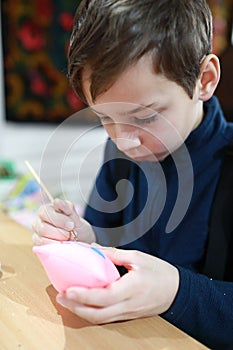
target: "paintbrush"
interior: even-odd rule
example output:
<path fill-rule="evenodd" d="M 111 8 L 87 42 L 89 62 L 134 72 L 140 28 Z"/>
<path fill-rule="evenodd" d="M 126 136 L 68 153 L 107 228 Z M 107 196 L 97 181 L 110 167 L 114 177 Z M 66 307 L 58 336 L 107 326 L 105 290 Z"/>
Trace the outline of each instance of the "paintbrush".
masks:
<path fill-rule="evenodd" d="M 45 185 L 36 172 L 28 161 L 26 159 L 25 164 L 33 176 L 44 192 L 47 196 L 51 203 L 53 203 L 54 199 L 53 197 L 48 190 Z M 70 233 L 77 242 L 78 239 L 77 234 L 73 229 Z"/>

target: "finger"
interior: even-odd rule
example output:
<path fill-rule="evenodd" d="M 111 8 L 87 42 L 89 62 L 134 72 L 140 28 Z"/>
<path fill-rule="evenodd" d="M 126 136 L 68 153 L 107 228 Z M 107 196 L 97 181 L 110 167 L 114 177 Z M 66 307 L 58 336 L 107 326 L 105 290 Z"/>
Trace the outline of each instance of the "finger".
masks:
<path fill-rule="evenodd" d="M 73 222 L 74 222 L 75 227 L 78 228 L 82 227 L 83 223 L 80 217 L 76 211 L 74 206 L 72 202 L 66 200 L 62 200 L 58 198 L 56 198 L 53 203 L 55 211 L 59 213 L 62 213 L 69 217 L 69 220 Z"/>
<path fill-rule="evenodd" d="M 32 241 L 33 245 L 44 245 L 54 243 L 57 241 L 46 238 L 40 236 L 35 233 L 32 236 Z"/>
<path fill-rule="evenodd" d="M 144 255 L 142 252 L 134 250 L 124 250 L 111 247 L 103 247 L 99 246 L 98 249 L 102 250 L 105 255 L 116 265 L 120 266 L 124 266 L 128 269 L 136 268 L 142 261 L 142 255 Z"/>
<path fill-rule="evenodd" d="M 73 230 L 74 228 L 74 222 L 68 217 L 65 214 L 56 212 L 53 206 L 49 205 L 47 205 L 39 208 L 39 210 L 38 214 L 41 221 L 47 223 L 64 230 L 69 231 Z"/>
<path fill-rule="evenodd" d="M 33 227 L 33 231 L 40 237 L 48 238 L 49 239 L 61 241 L 68 240 L 70 237 L 70 232 L 66 230 L 64 230 L 60 228 L 55 227 L 52 225 L 42 221 L 38 219 L 35 222 L 32 226 Z"/>
<path fill-rule="evenodd" d="M 64 213 L 64 214 L 68 216 L 72 215 L 73 211 L 74 211 L 73 204 L 71 202 L 59 199 L 60 198 L 56 198 L 53 203 L 54 209 L 58 212 Z"/>
<path fill-rule="evenodd" d="M 121 302 L 130 298 L 134 290 L 134 280 L 130 278 L 129 274 L 126 274 L 118 280 L 114 282 L 106 288 L 89 288 L 75 287 L 71 287 L 67 289 L 65 295 L 67 299 L 75 302 L 81 304 L 98 307 L 105 307 Z"/>
<path fill-rule="evenodd" d="M 58 303 L 67 308 L 72 312 L 84 319 L 94 324 L 101 324 L 108 323 L 116 321 L 125 320 L 129 319 L 130 317 L 124 310 L 124 303 L 116 304 L 112 305 L 108 307 L 98 307 L 83 305 L 73 301 L 69 300 L 63 296 L 58 295 L 56 299 Z"/>
<path fill-rule="evenodd" d="M 36 219 L 32 224 L 32 230 L 36 233 L 38 234 L 41 224 L 41 220 L 38 216 Z"/>

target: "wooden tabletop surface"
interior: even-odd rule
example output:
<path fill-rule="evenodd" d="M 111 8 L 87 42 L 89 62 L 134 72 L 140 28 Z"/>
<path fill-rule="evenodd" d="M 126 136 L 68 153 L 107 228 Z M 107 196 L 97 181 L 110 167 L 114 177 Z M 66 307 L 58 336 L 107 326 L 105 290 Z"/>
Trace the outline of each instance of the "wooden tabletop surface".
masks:
<path fill-rule="evenodd" d="M 42 349 L 55 350 L 88 350 L 92 349 L 111 350 L 119 350 L 130 349 L 139 350 L 175 349 L 179 350 L 206 349 L 203 345 L 171 325 L 160 317 L 154 317 L 98 326 L 89 323 L 79 318 L 61 306 L 57 304 L 55 298 L 57 293 L 48 279 L 37 257 L 32 251 L 31 231 L 19 225 L 4 214 L 0 212 L 0 261 L 1 265 L 0 278 L 0 350 L 7 350 L 21 349 L 26 350 Z"/>

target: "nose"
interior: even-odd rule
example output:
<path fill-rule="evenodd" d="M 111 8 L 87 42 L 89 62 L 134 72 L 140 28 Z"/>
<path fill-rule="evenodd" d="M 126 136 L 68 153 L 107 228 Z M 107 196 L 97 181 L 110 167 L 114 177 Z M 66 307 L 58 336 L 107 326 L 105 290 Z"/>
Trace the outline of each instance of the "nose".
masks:
<path fill-rule="evenodd" d="M 127 131 L 123 131 L 122 128 L 118 128 L 118 129 L 115 135 L 116 135 L 116 137 L 114 141 L 118 149 L 122 151 L 123 152 L 128 151 L 132 149 L 136 148 L 141 145 L 141 142 L 138 133 L 139 132 L 135 130 Z"/>

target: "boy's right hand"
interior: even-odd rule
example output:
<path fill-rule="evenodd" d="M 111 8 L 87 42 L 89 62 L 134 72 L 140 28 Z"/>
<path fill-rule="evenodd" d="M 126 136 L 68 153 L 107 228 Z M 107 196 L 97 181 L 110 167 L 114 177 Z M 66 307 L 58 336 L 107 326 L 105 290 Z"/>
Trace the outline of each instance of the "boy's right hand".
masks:
<path fill-rule="evenodd" d="M 71 202 L 59 199 L 55 199 L 53 204 L 49 204 L 41 206 L 38 212 L 38 216 L 33 225 L 34 234 L 33 235 L 33 242 L 35 245 L 51 243 L 55 240 L 56 241 L 63 241 L 67 240 L 71 237 L 70 233 L 73 229 L 77 234 L 78 240 L 84 242 L 88 243 L 92 243 L 96 241 L 96 237 L 91 225 L 85 220 L 79 216 L 75 210 L 74 206 Z"/>

